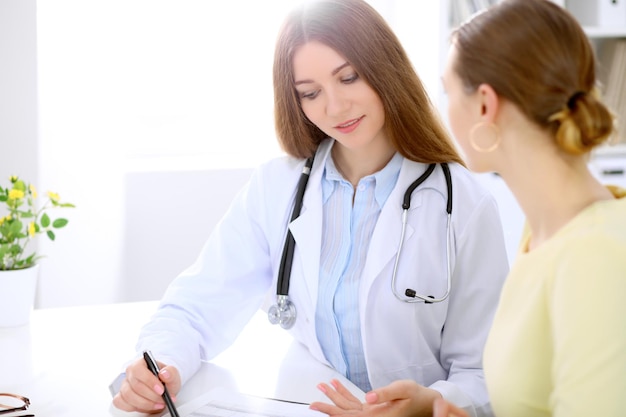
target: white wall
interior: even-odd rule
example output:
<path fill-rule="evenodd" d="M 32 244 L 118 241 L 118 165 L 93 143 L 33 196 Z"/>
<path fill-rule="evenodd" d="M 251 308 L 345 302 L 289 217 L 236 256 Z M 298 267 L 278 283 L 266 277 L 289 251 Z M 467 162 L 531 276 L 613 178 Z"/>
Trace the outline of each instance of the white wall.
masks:
<path fill-rule="evenodd" d="M 125 176 L 125 199 L 126 205 L 124 231 L 122 283 L 119 293 L 118 301 L 159 300 L 171 279 L 194 262 L 206 238 L 228 207 L 231 201 L 249 178 L 252 172 L 251 168 L 232 168 L 234 169 L 159 171 L 141 171 L 127 172 Z"/>
<path fill-rule="evenodd" d="M 159 298 L 166 284 L 195 258 L 204 239 L 252 168 L 265 159 L 280 153 L 274 138 L 271 87 L 271 65 L 275 35 L 284 13 L 294 5 L 293 0 L 223 2 L 151 0 L 59 0 L 37 2 L 40 116 L 40 168 L 43 188 L 50 188 L 78 206 L 68 217 L 71 222 L 54 243 L 41 242 L 47 257 L 41 266 L 39 307 L 46 307 Z M 371 0 L 372 4 L 389 20 L 406 47 L 429 91 L 437 91 L 439 84 L 438 45 L 428 33 L 437 32 L 439 7 L 435 4 L 401 0 Z M 182 229 L 158 229 L 164 218 L 189 210 Z M 198 188 L 223 192 L 221 202 L 217 206 L 210 192 L 197 192 Z M 265 8 L 275 8 L 263 19 L 257 18 Z"/>
<path fill-rule="evenodd" d="M 271 42 L 267 46 L 268 52 L 243 46 L 244 33 L 238 34 L 234 29 L 220 37 L 210 30 L 235 8 L 232 2 L 116 0 L 89 1 L 77 0 L 55 0 L 38 2 L 40 128 L 41 174 L 45 187 L 52 188 L 77 206 L 69 216 L 70 222 L 54 244 L 42 243 L 48 257 L 42 263 L 38 307 L 114 302 L 136 297 L 159 298 L 163 285 L 155 285 L 153 290 L 139 293 L 138 287 L 171 280 L 189 256 L 178 258 L 179 254 L 197 254 L 199 247 L 186 231 L 177 238 L 177 251 L 159 259 L 166 267 L 153 270 L 154 259 L 146 259 L 139 247 L 143 245 L 148 252 L 159 252 L 158 240 L 150 238 L 141 243 L 135 238 L 143 232 L 134 214 L 141 212 L 144 220 L 157 224 L 167 217 L 183 211 L 186 205 L 203 198 L 206 205 L 211 204 L 211 193 L 201 191 L 195 199 L 191 197 L 203 175 L 178 186 L 173 192 L 188 191 L 187 198 L 171 201 L 169 205 L 154 201 L 146 191 L 158 188 L 162 177 L 191 167 L 208 171 L 242 167 L 227 164 L 229 153 L 241 157 L 239 163 L 248 168 L 278 149 L 272 133 L 271 78 L 259 83 L 246 79 L 246 73 L 252 71 L 266 75 L 271 74 Z M 134 175 L 126 175 L 137 170 L 155 173 L 142 189 L 134 188 Z M 221 185 L 235 191 L 242 186 L 239 175 L 230 183 L 231 175 L 221 175 Z M 232 59 L 233 54 L 249 58 L 247 69 Z M 243 24 L 258 17 L 258 13 L 247 13 L 236 24 Z M 184 219 L 192 227 L 197 210 Z M 210 151 L 218 144 L 224 145 L 216 157 Z M 207 225 L 220 217 L 214 211 Z M 260 2 L 247 2 L 258 10 Z M 205 145 L 198 153 L 193 144 Z M 243 147 L 241 139 L 249 140 Z"/>
<path fill-rule="evenodd" d="M 269 32 L 251 39 L 248 33 L 252 24 L 276 30 L 283 15 L 274 12 L 272 21 L 257 19 L 261 2 L 250 0 L 248 13 L 233 21 L 234 30 L 216 37 L 206 27 L 228 15 L 232 2 L 145 0 L 57 0 L 53 2 L 29 0 L 0 0 L 0 165 L 0 179 L 16 173 L 37 183 L 40 190 L 53 190 L 78 207 L 63 214 L 71 220 L 54 242 L 39 241 L 40 252 L 48 256 L 42 260 L 37 307 L 46 307 L 152 299 L 158 299 L 169 282 L 194 260 L 203 242 L 255 165 L 279 152 L 273 133 L 271 109 L 271 58 L 275 33 Z M 435 104 L 441 107 L 440 65 L 445 55 L 440 27 L 445 23 L 445 2 L 416 2 L 409 0 L 370 0 L 397 32 Z M 292 0 L 274 0 L 262 4 L 274 7 L 284 6 L 282 13 L 294 4 Z M 210 14 L 209 4 L 223 7 Z M 239 34 L 237 24 L 250 28 Z M 243 63 L 232 61 L 236 57 L 246 57 Z M 219 88 L 230 90 L 221 96 Z M 182 30 L 172 29 L 182 22 Z"/>
<path fill-rule="evenodd" d="M 39 176 L 38 124 L 37 111 L 36 35 L 35 0 L 0 0 L 0 187 L 10 187 L 9 176 L 16 175 L 36 186 L 40 185 Z M 29 242 L 28 250 L 37 250 L 37 242 Z M 4 207 L 0 207 L 0 216 L 6 215 Z"/>
<path fill-rule="evenodd" d="M 0 184 L 7 188 L 9 176 L 15 174 L 32 183 L 38 184 L 37 107 L 35 0 L 1 0 L 0 5 Z"/>
<path fill-rule="evenodd" d="M 271 60 L 274 32 L 247 49 L 248 34 L 216 39 L 203 29 L 217 16 L 226 17 L 228 8 L 207 16 L 207 2 L 194 0 L 179 2 L 136 0 L 81 1 L 0 0 L 0 162 L 0 179 L 16 173 L 37 183 L 40 190 L 53 190 L 78 207 L 64 213 L 71 223 L 58 233 L 57 242 L 39 241 L 39 250 L 43 255 L 36 307 L 43 307 L 158 299 L 171 279 L 194 260 L 203 242 L 255 165 L 279 152 L 273 134 L 271 110 Z M 440 45 L 446 10 L 442 3 L 398 0 L 370 0 L 397 32 L 435 104 L 441 108 L 440 64 L 446 51 Z M 501 194 L 510 248 L 516 243 L 518 212 L 507 208 L 510 199 L 505 189 Z M 276 12 L 273 22 L 256 20 L 258 10 L 253 9 L 236 24 L 262 24 L 276 29 L 282 16 Z M 223 70 L 234 65 L 229 59 L 237 55 L 248 57 L 243 69 Z M 292 0 L 274 0 L 267 5 L 292 7 Z M 169 27 L 188 18 L 187 26 L 180 32 Z M 498 193 L 498 183 L 486 176 L 486 182 Z M 263 81 L 249 81 L 250 70 L 260 76 Z M 217 94 L 217 87 L 231 89 L 225 97 Z M 199 153 L 193 146 L 204 143 L 208 145 Z M 194 6 L 204 13 L 191 13 Z M 252 0 L 253 8 L 261 3 Z"/>

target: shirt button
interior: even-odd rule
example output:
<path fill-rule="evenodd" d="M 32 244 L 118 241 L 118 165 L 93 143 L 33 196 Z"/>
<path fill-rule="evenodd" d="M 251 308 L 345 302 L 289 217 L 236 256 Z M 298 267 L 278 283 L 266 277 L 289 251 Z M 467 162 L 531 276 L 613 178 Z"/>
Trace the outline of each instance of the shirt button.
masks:
<path fill-rule="evenodd" d="M 358 187 L 359 191 L 364 191 L 366 187 L 364 186 L 366 185 L 361 184 L 363 185 L 361 185 Z"/>

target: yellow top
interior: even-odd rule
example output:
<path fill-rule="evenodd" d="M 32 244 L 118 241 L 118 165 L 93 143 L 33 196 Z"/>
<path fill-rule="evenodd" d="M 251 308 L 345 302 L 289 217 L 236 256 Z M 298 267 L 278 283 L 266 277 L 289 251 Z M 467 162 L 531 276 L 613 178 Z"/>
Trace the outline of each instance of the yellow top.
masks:
<path fill-rule="evenodd" d="M 499 304 L 484 352 L 484 372 L 493 409 L 497 417 L 523 417 L 546 416 L 570 417 L 585 416 L 626 416 L 626 197 L 626 190 L 610 187 L 613 194 L 620 199 L 595 203 L 587 208 L 538 248 L 529 253 L 520 252 L 504 285 Z M 527 247 L 529 236 L 525 235 L 521 248 Z"/>

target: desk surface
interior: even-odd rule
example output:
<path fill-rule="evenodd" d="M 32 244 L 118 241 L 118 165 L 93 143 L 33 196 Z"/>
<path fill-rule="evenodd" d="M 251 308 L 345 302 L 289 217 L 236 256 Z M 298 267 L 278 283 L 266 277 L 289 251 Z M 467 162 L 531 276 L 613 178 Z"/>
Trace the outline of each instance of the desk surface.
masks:
<path fill-rule="evenodd" d="M 121 412 L 112 407 L 108 385 L 123 368 L 125 362 L 134 356 L 134 345 L 140 328 L 149 318 L 157 306 L 157 301 L 34 310 L 30 325 L 13 328 L 0 328 L 0 392 L 12 392 L 27 396 L 31 401 L 31 409 L 36 416 L 72 417 L 129 416 L 142 414 Z M 259 311 L 231 347 L 209 363 L 204 363 L 201 369 L 186 385 L 178 396 L 178 404 L 182 405 L 216 387 L 223 387 L 254 395 L 304 402 L 326 399 L 316 388 L 317 383 L 335 378 L 342 380 L 358 395 L 363 395 L 359 390 L 328 367 L 314 360 L 304 347 L 294 341 L 287 332 L 269 323 L 265 315 Z"/>

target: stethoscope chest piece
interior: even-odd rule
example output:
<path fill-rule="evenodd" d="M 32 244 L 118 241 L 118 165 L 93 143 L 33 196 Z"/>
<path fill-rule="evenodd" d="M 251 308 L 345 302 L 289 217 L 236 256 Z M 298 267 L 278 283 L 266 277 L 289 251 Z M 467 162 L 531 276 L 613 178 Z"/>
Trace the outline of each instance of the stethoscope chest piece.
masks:
<path fill-rule="evenodd" d="M 279 324 L 284 329 L 290 329 L 294 324 L 296 320 L 296 309 L 294 304 L 290 301 L 286 295 L 277 295 L 277 303 L 271 306 L 268 311 L 268 317 L 271 324 Z"/>

